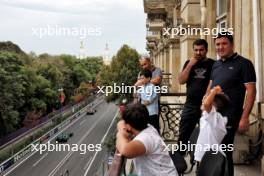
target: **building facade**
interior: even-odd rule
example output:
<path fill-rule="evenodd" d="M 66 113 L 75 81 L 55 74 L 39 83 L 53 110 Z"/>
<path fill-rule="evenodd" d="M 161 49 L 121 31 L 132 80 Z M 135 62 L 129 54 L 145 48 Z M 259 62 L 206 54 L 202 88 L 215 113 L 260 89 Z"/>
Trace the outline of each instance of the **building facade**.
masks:
<path fill-rule="evenodd" d="M 184 64 L 192 55 L 192 44 L 195 39 L 200 38 L 205 38 L 208 42 L 208 52 L 207 56 L 211 58 L 217 58 L 214 45 L 214 35 L 217 34 L 217 30 L 225 29 L 233 32 L 235 49 L 239 54 L 251 60 L 254 64 L 257 76 L 257 97 L 250 118 L 250 130 L 248 133 L 249 139 L 256 142 L 261 127 L 263 130 L 264 108 L 264 96 L 263 91 L 264 83 L 263 79 L 264 73 L 264 1 L 258 0 L 143 0 L 144 7 L 144 11 L 147 15 L 146 24 L 147 33 L 146 38 L 146 47 L 155 65 L 161 68 L 165 74 L 171 75 L 171 79 L 169 79 L 170 88 L 170 92 L 185 92 L 185 86 L 180 86 L 177 80 L 177 76 Z M 246 148 L 249 148 L 249 143 L 243 140 L 236 143 L 244 143 Z"/>

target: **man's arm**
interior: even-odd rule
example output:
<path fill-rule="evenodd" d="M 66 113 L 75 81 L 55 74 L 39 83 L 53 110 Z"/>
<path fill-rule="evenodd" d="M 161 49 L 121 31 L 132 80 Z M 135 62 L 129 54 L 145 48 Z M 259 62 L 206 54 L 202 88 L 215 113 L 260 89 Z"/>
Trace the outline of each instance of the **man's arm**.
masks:
<path fill-rule="evenodd" d="M 140 78 L 140 73 L 139 71 L 137 78 L 137 82 L 133 85 L 137 87 L 139 86 L 142 86 L 143 84 L 141 79 Z"/>
<path fill-rule="evenodd" d="M 162 80 L 161 76 L 156 76 L 150 80 L 151 83 L 155 85 L 160 85 Z M 142 80 L 138 79 L 140 80 L 136 80 L 138 81 L 133 85 L 136 86 L 142 86 L 143 85 Z"/>
<path fill-rule="evenodd" d="M 178 80 L 180 84 L 184 84 L 188 81 L 189 77 L 192 67 L 196 64 L 198 60 L 193 57 L 192 57 L 189 62 L 180 74 L 179 73 Z"/>
<path fill-rule="evenodd" d="M 150 82 L 155 85 L 160 85 L 162 80 L 161 77 L 162 76 L 154 76 L 156 77 L 152 78 Z"/>
<path fill-rule="evenodd" d="M 134 140 L 130 141 L 130 140 L 126 138 L 122 131 L 118 131 L 117 135 L 116 146 L 117 150 L 119 151 L 121 155 L 125 156 L 127 158 L 132 158 L 143 155 L 147 152 L 146 151 L 144 144 L 136 140 Z"/>
<path fill-rule="evenodd" d="M 239 126 L 239 130 L 240 132 L 244 132 L 248 130 L 249 124 L 249 116 L 253 106 L 255 100 L 256 92 L 256 88 L 255 83 L 246 83 L 245 85 L 246 89 L 246 93 L 244 103 L 243 112 L 240 121 Z"/>
<path fill-rule="evenodd" d="M 128 158 L 132 158 L 143 155 L 147 152 L 146 151 L 144 144 L 139 141 L 131 141 L 128 136 L 130 136 L 129 135 L 125 126 L 125 124 L 123 120 L 122 120 L 118 122 L 117 127 L 118 131 L 116 137 L 116 147 L 120 154 Z"/>

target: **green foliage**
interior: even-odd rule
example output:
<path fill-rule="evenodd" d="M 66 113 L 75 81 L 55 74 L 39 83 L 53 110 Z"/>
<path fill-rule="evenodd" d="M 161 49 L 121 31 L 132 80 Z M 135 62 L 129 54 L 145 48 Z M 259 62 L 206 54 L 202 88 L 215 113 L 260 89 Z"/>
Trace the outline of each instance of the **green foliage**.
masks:
<path fill-rule="evenodd" d="M 123 45 L 112 59 L 111 65 L 109 66 L 103 66 L 99 75 L 98 81 L 100 86 L 113 86 L 114 84 L 115 83 L 120 86 L 124 83 L 124 85 L 129 86 L 133 85 L 136 81 L 139 70 L 138 64 L 139 65 L 138 61 L 139 55 L 136 50 L 131 48 L 127 45 Z M 111 93 L 107 98 L 108 101 L 113 101 L 117 99 L 121 99 L 125 97 L 128 99 L 132 99 L 132 94 L 117 94 Z"/>
<path fill-rule="evenodd" d="M 89 89 L 93 88 L 92 83 L 100 84 L 104 86 L 125 83 L 125 85 L 132 85 L 135 83 L 139 69 L 138 66 L 138 52 L 126 45 L 122 46 L 114 57 L 110 66 L 103 65 L 103 61 L 102 57 L 88 57 L 82 60 L 78 59 L 74 56 L 64 54 L 64 55 L 55 56 L 45 53 L 38 56 L 31 51 L 28 55 L 24 52 L 16 45 L 11 42 L 0 42 L 0 130 L 0 138 L 9 133 L 14 131 L 23 126 L 24 122 L 32 123 L 40 117 L 53 111 L 53 109 L 57 109 L 61 106 L 59 100 L 59 89 L 63 88 L 65 99 L 64 105 L 68 104 L 74 96 L 84 98 L 90 95 Z M 106 98 L 110 101 L 125 97 L 130 98 L 131 94 L 112 94 Z"/>
<path fill-rule="evenodd" d="M 81 60 L 81 63 L 84 69 L 85 68 L 87 70 L 88 70 L 92 77 L 92 79 L 96 79 L 96 76 L 99 72 L 100 71 L 103 64 L 103 58 L 101 57 L 91 57 Z"/>
<path fill-rule="evenodd" d="M 60 106 L 58 89 L 63 88 L 66 98 L 64 104 L 68 104 L 71 100 L 71 98 L 82 83 L 88 83 L 95 79 L 102 66 L 102 57 L 89 57 L 82 60 L 78 59 L 74 56 L 66 55 L 53 56 L 45 53 L 38 56 L 32 52 L 28 55 L 24 52 L 16 45 L 11 42 L 0 42 L 0 124 L 0 138 L 5 135 L 23 126 L 23 121 L 27 118 L 32 119 L 32 117 L 37 117 L 52 112 L 53 109 L 58 109 Z"/>
<path fill-rule="evenodd" d="M 62 86 L 63 80 L 63 74 L 59 69 L 59 68 L 54 65 L 50 64 L 43 64 L 43 66 L 42 64 L 38 70 L 38 73 L 44 77 L 44 78 L 49 79 L 50 83 L 51 81 L 52 87 L 56 87 L 59 88 L 61 84 Z"/>
<path fill-rule="evenodd" d="M 18 126 L 19 121 L 18 114 L 19 114 L 17 110 L 18 109 L 22 107 L 24 103 L 23 96 L 24 87 L 21 83 L 21 76 L 20 72 L 23 65 L 21 61 L 18 58 L 16 54 L 7 53 L 5 52 L 1 52 L 0 55 L 0 90 L 1 88 L 0 95 L 0 136 L 9 131 L 10 131 L 14 130 L 16 126 Z"/>

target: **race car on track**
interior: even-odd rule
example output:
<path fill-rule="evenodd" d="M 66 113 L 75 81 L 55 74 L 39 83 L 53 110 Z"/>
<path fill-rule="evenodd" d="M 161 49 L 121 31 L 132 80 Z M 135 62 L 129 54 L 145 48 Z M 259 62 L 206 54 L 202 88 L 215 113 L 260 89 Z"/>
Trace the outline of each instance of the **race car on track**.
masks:
<path fill-rule="evenodd" d="M 56 139 L 55 140 L 60 143 L 63 142 L 61 143 L 66 142 L 70 139 L 69 138 L 73 136 L 73 133 L 72 132 L 68 133 L 64 132 L 60 134 L 56 137 Z"/>

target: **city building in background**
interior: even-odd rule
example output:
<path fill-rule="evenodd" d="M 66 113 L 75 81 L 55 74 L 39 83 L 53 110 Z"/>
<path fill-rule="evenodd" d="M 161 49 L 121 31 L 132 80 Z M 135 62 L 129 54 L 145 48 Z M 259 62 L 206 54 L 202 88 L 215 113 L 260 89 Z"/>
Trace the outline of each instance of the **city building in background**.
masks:
<path fill-rule="evenodd" d="M 254 64 L 257 76 L 257 96 L 250 118 L 250 129 L 246 136 L 236 135 L 234 158 L 235 163 L 244 163 L 250 147 L 249 140 L 256 142 L 263 128 L 264 112 L 264 101 L 263 89 L 264 85 L 263 78 L 263 71 L 264 57 L 263 53 L 264 43 L 264 2 L 259 0 L 254 0 L 250 1 L 244 0 L 176 0 L 143 0 L 144 10 L 147 16 L 146 23 L 146 47 L 155 65 L 163 70 L 164 75 L 170 76 L 167 83 L 170 87 L 170 93 L 185 92 L 185 86 L 180 86 L 177 80 L 177 76 L 184 64 L 192 55 L 192 44 L 195 39 L 200 38 L 206 39 L 208 43 L 208 51 L 207 56 L 211 58 L 217 58 L 214 45 L 214 37 L 220 29 L 224 29 L 229 30 L 233 33 L 234 39 L 235 52 L 251 60 Z M 262 167 L 264 164 L 264 159 L 262 159 Z"/>

